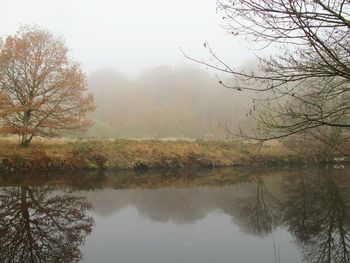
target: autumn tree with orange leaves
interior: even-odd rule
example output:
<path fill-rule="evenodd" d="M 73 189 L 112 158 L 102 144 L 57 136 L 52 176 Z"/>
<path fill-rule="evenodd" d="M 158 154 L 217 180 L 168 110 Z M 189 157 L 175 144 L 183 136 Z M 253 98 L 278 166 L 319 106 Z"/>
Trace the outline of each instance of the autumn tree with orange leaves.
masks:
<path fill-rule="evenodd" d="M 70 131 L 82 130 L 92 124 L 88 118 L 86 114 L 94 110 L 93 96 L 87 92 L 86 78 L 79 65 L 68 57 L 68 49 L 62 39 L 54 36 L 49 32 L 36 26 L 23 26 L 16 34 L 7 37 L 4 41 L 0 41 L 0 131 L 4 134 L 18 135 L 20 139 L 20 145 L 24 147 L 29 146 L 33 138 L 38 137 L 50 138 L 59 136 Z"/>

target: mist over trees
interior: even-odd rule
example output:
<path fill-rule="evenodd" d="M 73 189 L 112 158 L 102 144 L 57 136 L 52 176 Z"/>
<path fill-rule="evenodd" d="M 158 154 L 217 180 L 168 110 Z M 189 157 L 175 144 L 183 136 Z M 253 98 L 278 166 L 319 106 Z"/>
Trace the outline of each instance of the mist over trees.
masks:
<path fill-rule="evenodd" d="M 202 70 L 184 66 L 175 67 L 167 66 L 160 66 L 146 71 L 137 78 L 133 80 L 126 77 L 112 69 L 102 69 L 91 74 L 88 78 L 88 84 L 90 91 L 94 93 L 97 108 L 92 117 L 95 124 L 88 133 L 88 136 L 120 138 L 212 138 L 225 138 L 227 134 L 221 126 L 227 125 L 232 128 L 248 127 L 247 111 L 252 100 L 247 96 L 239 96 L 231 91 L 222 88 L 215 77 Z"/>

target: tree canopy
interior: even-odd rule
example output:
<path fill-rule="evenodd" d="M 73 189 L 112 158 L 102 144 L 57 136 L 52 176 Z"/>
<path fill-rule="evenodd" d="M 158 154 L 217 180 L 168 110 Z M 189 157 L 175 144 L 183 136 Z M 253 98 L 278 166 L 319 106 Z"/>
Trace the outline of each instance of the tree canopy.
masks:
<path fill-rule="evenodd" d="M 84 128 L 91 124 L 86 114 L 94 109 L 93 96 L 87 92 L 85 75 L 80 68 L 79 64 L 71 60 L 68 56 L 68 49 L 64 41 L 60 38 L 54 37 L 51 33 L 36 26 L 23 26 L 16 34 L 8 36 L 4 41 L 0 41 L 0 121 L 2 133 L 19 135 L 22 146 L 28 146 L 34 137 L 56 137 L 67 131 L 72 131 Z"/>

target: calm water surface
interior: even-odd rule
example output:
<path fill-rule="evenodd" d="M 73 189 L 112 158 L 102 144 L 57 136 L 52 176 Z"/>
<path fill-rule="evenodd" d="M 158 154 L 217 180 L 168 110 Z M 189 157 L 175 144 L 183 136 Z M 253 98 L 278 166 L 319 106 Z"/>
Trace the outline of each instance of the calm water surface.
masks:
<path fill-rule="evenodd" d="M 10 175 L 0 177 L 0 262 L 140 262 L 145 263 L 170 262 L 227 262 L 248 263 L 345 262 L 350 262 L 350 169 L 322 168 L 309 169 L 270 169 L 245 171 L 225 169 L 206 171 L 156 172 L 144 174 L 116 173 L 76 175 Z"/>

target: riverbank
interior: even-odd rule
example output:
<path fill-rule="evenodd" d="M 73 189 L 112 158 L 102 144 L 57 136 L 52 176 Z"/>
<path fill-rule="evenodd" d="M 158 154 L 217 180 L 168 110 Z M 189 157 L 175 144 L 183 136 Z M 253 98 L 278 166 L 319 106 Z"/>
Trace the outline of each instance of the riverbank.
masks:
<path fill-rule="evenodd" d="M 324 158 L 316 156 L 303 156 L 280 144 L 255 145 L 251 143 L 215 141 L 171 141 L 149 140 L 100 140 L 78 141 L 54 141 L 36 142 L 27 148 L 20 148 L 15 141 L 2 139 L 0 143 L 0 170 L 7 172 L 21 171 L 52 170 L 99 170 L 103 169 L 110 170 L 141 170 L 164 168 L 211 167 L 261 166 L 272 165 L 281 165 L 325 162 Z"/>
<path fill-rule="evenodd" d="M 39 187 L 48 186 L 51 190 L 63 188 L 69 191 L 79 190 L 104 189 L 148 189 L 171 188 L 181 188 L 207 186 L 225 186 L 240 183 L 260 182 L 264 178 L 272 177 L 276 178 L 279 177 L 288 178 L 293 181 L 297 178 L 306 174 L 317 176 L 321 174 L 331 174 L 336 177 L 341 176 L 348 178 L 348 168 L 342 169 L 336 169 L 332 166 L 322 165 L 295 166 L 275 167 L 247 167 L 210 169 L 206 168 L 161 169 L 148 170 L 141 173 L 133 170 L 103 171 L 98 170 L 82 171 L 41 171 L 7 174 L 0 174 L 0 187 L 13 187 L 24 186 Z"/>

